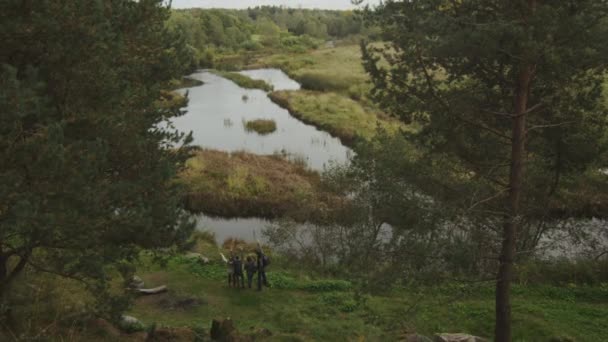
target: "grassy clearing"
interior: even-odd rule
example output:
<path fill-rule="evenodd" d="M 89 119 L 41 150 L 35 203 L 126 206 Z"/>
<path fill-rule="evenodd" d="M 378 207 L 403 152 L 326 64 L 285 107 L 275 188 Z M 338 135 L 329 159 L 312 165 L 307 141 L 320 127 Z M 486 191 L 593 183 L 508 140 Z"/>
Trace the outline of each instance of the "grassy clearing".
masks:
<path fill-rule="evenodd" d="M 186 170 L 181 173 L 178 180 L 188 188 L 187 204 L 190 210 L 202 212 L 211 215 L 226 217 L 250 217 L 254 216 L 272 218 L 278 217 L 298 208 L 314 206 L 325 201 L 319 189 L 320 177 L 318 173 L 307 169 L 303 165 L 289 161 L 279 156 L 260 156 L 243 152 L 231 153 L 209 150 L 202 150 L 197 152 L 193 158 L 188 161 Z"/>
<path fill-rule="evenodd" d="M 198 299 L 202 304 L 197 307 L 179 310 L 167 310 L 162 297 L 143 297 L 138 300 L 131 313 L 147 323 L 155 322 L 160 326 L 200 326 L 209 329 L 212 318 L 232 317 L 240 330 L 246 331 L 251 327 L 266 327 L 274 333 L 270 341 L 328 341 L 345 340 L 388 341 L 397 340 L 406 333 L 413 332 L 429 335 L 440 332 L 465 332 L 487 337 L 492 336 L 494 308 L 493 288 L 491 284 L 464 286 L 442 286 L 419 288 L 406 288 L 382 295 L 373 296 L 356 294 L 349 282 L 333 279 L 323 279 L 274 264 L 268 273 L 271 288 L 261 293 L 249 290 L 229 289 L 224 282 L 225 268 L 216 258 L 211 265 L 201 266 L 195 262 L 177 258 L 171 261 L 166 269 L 148 265 L 140 268 L 140 275 L 150 286 L 167 284 L 171 290 L 167 296 Z M 560 287 L 515 285 L 514 290 L 514 341 L 548 341 L 554 338 L 569 338 L 575 341 L 602 341 L 608 332 L 604 320 L 608 312 L 608 287 Z"/>
<path fill-rule="evenodd" d="M 213 235 L 198 233 L 194 251 L 210 258 L 211 264 L 203 265 L 196 260 L 181 256 L 171 257 L 165 268 L 153 263 L 148 255 L 143 253 L 137 267 L 137 273 L 145 282 L 147 288 L 166 284 L 170 290 L 165 294 L 138 297 L 128 314 L 140 319 L 146 328 L 154 324 L 159 329 L 169 328 L 185 332 L 195 330 L 205 334 L 209 331 L 212 319 L 232 318 L 240 331 L 247 332 L 252 327 L 270 329 L 273 334 L 267 341 L 400 341 L 405 334 L 414 332 L 428 336 L 441 332 L 464 332 L 486 337 L 493 336 L 494 292 L 492 283 L 471 283 L 467 285 L 440 285 L 412 288 L 408 287 L 374 295 L 357 293 L 355 284 L 345 280 L 323 277 L 310 270 L 304 270 L 277 255 L 272 255 L 273 262 L 268 271 L 268 277 L 271 287 L 261 292 L 228 288 L 225 280 L 226 268 L 220 259 Z M 513 325 L 514 341 L 604 341 L 608 331 L 605 319 L 608 315 L 608 284 L 589 286 L 571 284 L 563 286 L 527 285 L 515 283 L 513 287 Z M 17 283 L 21 300 L 16 302 L 15 316 L 28 334 L 19 336 L 54 341 L 142 341 L 142 333 L 111 335 L 106 328 L 87 325 L 86 305 L 94 301 L 93 296 L 85 292 L 82 285 L 74 281 L 43 274 L 26 273 Z M 14 340 L 10 334 L 4 335 L 0 328 L 0 340 Z M 175 338 L 174 341 L 193 341 Z"/>
<path fill-rule="evenodd" d="M 277 127 L 275 120 L 263 119 L 255 119 L 257 120 L 244 121 L 244 127 L 247 132 L 255 132 L 261 135 L 265 135 L 270 134 L 276 131 Z"/>
<path fill-rule="evenodd" d="M 303 53 L 293 54 L 275 54 L 257 58 L 248 68 L 271 67 L 279 68 L 301 84 L 303 89 L 319 91 L 332 91 L 362 102 L 369 106 L 373 105 L 367 97 L 370 88 L 369 77 L 362 66 L 361 53 L 359 45 L 346 45 L 333 48 L 324 48 Z"/>
<path fill-rule="evenodd" d="M 411 129 L 398 121 L 382 115 L 381 113 L 365 107 L 355 101 L 335 93 L 324 93 L 308 91 L 279 91 L 268 94 L 270 98 L 276 103 L 290 111 L 292 115 L 303 121 L 316 126 L 339 138 L 346 144 L 352 144 L 357 137 L 369 139 L 375 135 L 379 127 L 390 132 L 396 132 L 400 129 Z"/>
<path fill-rule="evenodd" d="M 214 70 L 213 73 L 224 78 L 228 79 L 232 81 L 238 85 L 243 88 L 250 89 L 260 89 L 268 92 L 273 90 L 273 86 L 269 84 L 263 80 L 255 80 L 245 75 L 240 74 L 235 72 L 224 71 Z"/>

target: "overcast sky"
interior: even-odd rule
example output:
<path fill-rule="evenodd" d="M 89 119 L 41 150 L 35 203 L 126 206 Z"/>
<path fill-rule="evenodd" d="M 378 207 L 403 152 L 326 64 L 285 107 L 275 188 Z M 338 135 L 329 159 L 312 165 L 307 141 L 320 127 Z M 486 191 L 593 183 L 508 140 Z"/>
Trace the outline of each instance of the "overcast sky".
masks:
<path fill-rule="evenodd" d="M 350 0 L 173 0 L 173 8 L 190 8 L 194 7 L 209 8 L 244 8 L 267 5 L 273 5 L 298 8 L 311 8 L 334 9 L 351 9 L 356 7 L 351 4 Z M 363 3 L 377 3 L 379 0 L 367 0 Z"/>

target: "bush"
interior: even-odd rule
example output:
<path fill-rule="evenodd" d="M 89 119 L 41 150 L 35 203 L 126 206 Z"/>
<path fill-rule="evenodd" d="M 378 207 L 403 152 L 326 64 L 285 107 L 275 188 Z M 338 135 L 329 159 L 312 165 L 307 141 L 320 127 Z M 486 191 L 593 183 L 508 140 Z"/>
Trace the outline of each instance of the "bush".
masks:
<path fill-rule="evenodd" d="M 245 121 L 244 124 L 245 130 L 248 132 L 255 132 L 261 135 L 265 135 L 270 134 L 276 131 L 277 127 L 275 120 L 259 119 L 249 121 Z"/>
<path fill-rule="evenodd" d="M 333 308 L 335 308 L 343 312 L 353 312 L 360 306 L 350 293 L 330 292 L 324 294 L 319 297 L 320 304 Z"/>
<path fill-rule="evenodd" d="M 608 283 L 608 260 L 583 260 L 573 261 L 572 260 L 535 260 L 522 264 L 517 265 L 516 280 L 523 284 L 540 284 L 567 285 L 571 284 L 596 285 L 604 283 Z"/>
<path fill-rule="evenodd" d="M 338 77 L 334 75 L 321 74 L 321 73 L 308 72 L 301 75 L 297 77 L 297 81 L 302 85 L 300 86 L 304 89 L 318 91 L 344 91 L 349 89 L 353 83 L 353 80 L 347 77 Z"/>

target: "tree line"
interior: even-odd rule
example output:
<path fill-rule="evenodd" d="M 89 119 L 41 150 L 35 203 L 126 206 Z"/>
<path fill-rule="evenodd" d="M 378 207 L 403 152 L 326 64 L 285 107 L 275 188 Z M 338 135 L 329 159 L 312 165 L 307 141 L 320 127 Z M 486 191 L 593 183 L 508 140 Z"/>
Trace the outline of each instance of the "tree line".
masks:
<path fill-rule="evenodd" d="M 374 34 L 375 30 L 364 26 L 359 15 L 351 11 L 339 11 L 296 9 L 272 6 L 263 6 L 241 10 L 215 9 L 197 9 L 173 10 L 166 25 L 171 32 L 186 43 L 188 49 L 181 53 L 188 55 L 192 67 L 213 67 L 214 55 L 244 51 L 278 50 L 282 51 L 301 52 L 318 46 L 327 40 Z"/>

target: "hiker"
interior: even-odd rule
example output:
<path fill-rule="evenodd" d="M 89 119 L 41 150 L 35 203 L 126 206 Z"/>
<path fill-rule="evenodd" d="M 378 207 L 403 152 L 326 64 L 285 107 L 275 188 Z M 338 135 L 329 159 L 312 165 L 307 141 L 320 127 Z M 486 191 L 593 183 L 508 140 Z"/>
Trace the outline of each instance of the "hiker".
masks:
<path fill-rule="evenodd" d="M 257 271 L 257 266 L 252 257 L 248 256 L 246 260 L 245 266 L 245 270 L 247 274 L 247 278 L 248 288 L 252 289 L 251 288 L 254 275 Z"/>
<path fill-rule="evenodd" d="M 265 269 L 270 263 L 270 259 L 262 252 L 261 246 L 260 245 L 256 251 L 257 259 L 257 263 L 258 277 L 257 275 L 258 286 L 257 290 L 260 291 L 262 290 L 262 284 L 267 287 L 269 286 L 267 280 L 266 276 Z"/>
<path fill-rule="evenodd" d="M 234 258 L 231 252 L 231 255 L 229 259 L 226 258 L 223 253 L 220 252 L 222 259 L 227 265 L 228 283 L 229 287 L 231 287 L 233 283 L 234 265 Z"/>
<path fill-rule="evenodd" d="M 234 267 L 233 278 L 234 286 L 239 288 L 239 282 L 241 288 L 245 288 L 244 284 L 243 269 L 242 261 L 239 256 L 236 256 L 233 262 L 233 269 Z M 239 281 L 240 278 L 240 283 Z"/>

